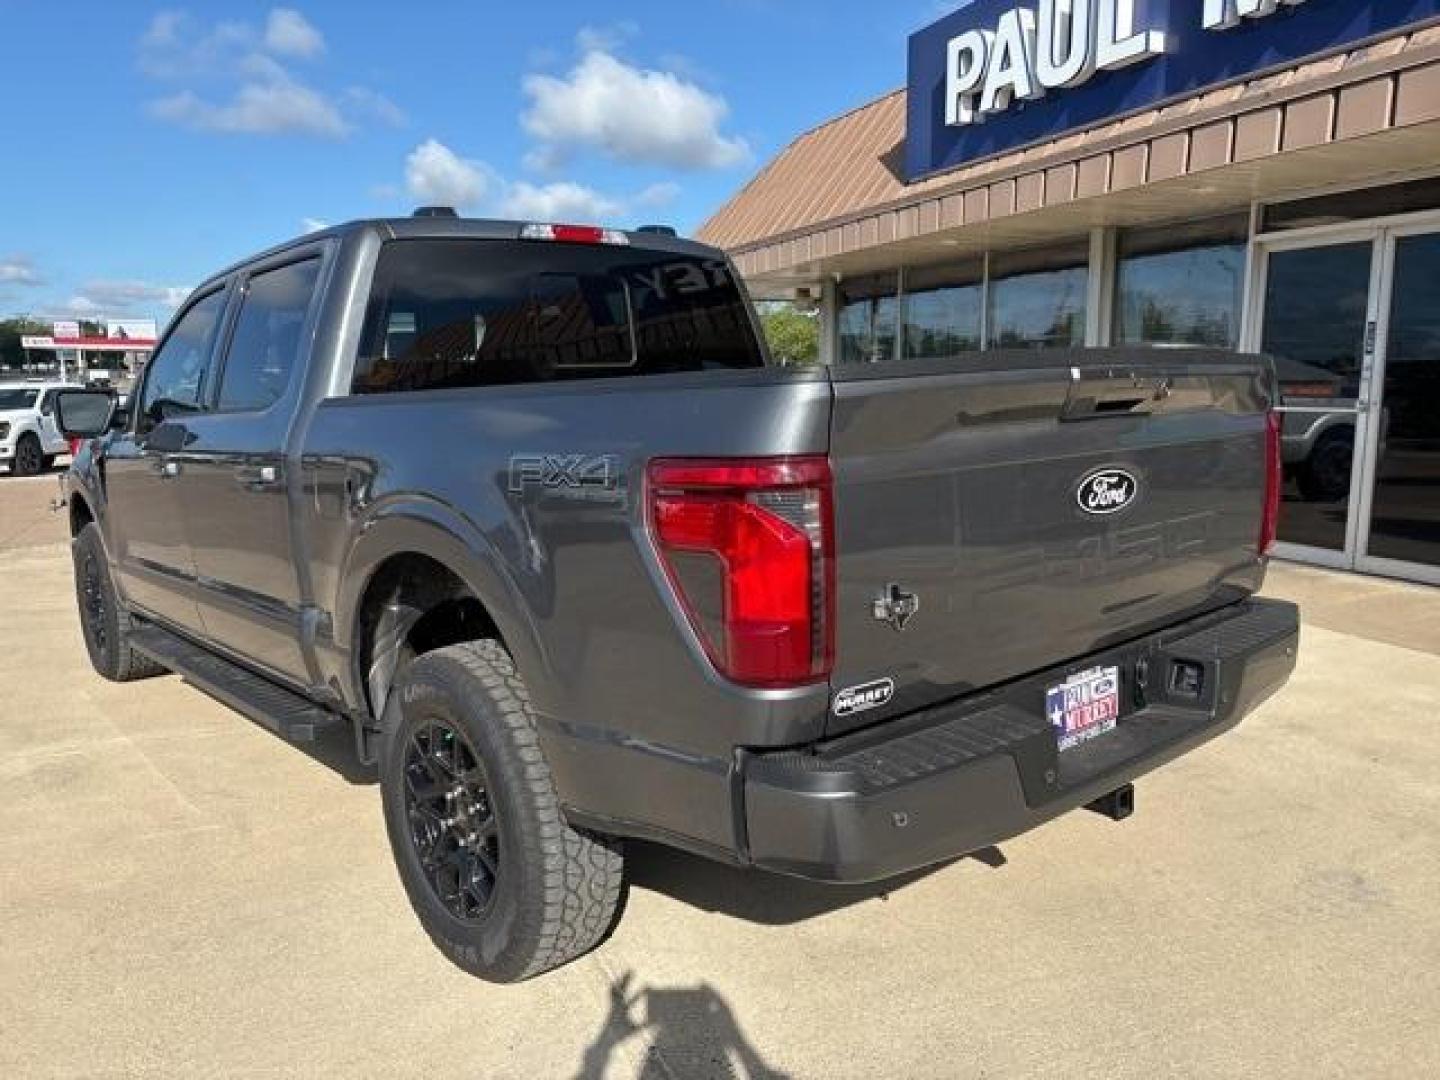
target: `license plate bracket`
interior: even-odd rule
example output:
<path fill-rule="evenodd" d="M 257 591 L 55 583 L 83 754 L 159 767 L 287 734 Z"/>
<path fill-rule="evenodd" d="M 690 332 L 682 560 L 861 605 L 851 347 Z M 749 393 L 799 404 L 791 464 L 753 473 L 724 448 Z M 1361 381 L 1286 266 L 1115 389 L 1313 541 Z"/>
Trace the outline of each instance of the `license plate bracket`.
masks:
<path fill-rule="evenodd" d="M 1068 751 L 1114 730 L 1118 722 L 1120 710 L 1120 671 L 1118 666 L 1099 666 L 1073 674 L 1064 682 L 1047 689 L 1045 697 L 1046 714 L 1052 726 L 1060 753 Z"/>

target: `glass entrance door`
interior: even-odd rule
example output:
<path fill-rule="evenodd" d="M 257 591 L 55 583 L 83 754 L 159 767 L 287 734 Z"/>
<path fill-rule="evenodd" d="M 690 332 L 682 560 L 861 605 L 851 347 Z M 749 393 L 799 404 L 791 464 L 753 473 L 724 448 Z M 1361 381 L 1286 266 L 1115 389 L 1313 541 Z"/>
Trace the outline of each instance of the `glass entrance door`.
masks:
<path fill-rule="evenodd" d="M 1380 329 L 1383 343 L 1375 368 L 1375 423 L 1367 453 L 1373 474 L 1362 509 L 1366 523 L 1361 542 L 1361 568 L 1440 582 L 1440 232 L 1416 230 L 1394 230 L 1384 237 L 1384 264 Z"/>
<path fill-rule="evenodd" d="M 1263 242 L 1258 250 L 1261 290 L 1254 345 L 1274 358 L 1280 385 L 1285 479 L 1280 532 L 1280 555 L 1332 566 L 1354 568 L 1440 584 L 1440 221 L 1432 216 L 1407 227 L 1369 227 L 1328 234 L 1323 238 Z"/>
<path fill-rule="evenodd" d="M 1263 249 L 1265 283 L 1259 349 L 1274 358 L 1280 386 L 1285 477 L 1280 530 L 1281 554 L 1335 566 L 1353 566 L 1357 551 L 1358 505 L 1363 488 L 1358 482 L 1368 416 L 1368 386 L 1375 348 L 1375 288 L 1380 262 L 1378 236 L 1373 232 L 1324 244 L 1289 244 Z"/>

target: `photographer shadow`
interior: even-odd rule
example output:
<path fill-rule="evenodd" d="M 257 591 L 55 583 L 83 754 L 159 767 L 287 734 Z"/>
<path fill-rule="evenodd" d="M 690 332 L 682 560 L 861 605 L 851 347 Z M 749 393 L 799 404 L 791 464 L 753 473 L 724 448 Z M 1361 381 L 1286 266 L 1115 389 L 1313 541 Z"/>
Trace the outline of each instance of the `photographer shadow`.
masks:
<path fill-rule="evenodd" d="M 634 973 L 628 972 L 610 986 L 610 1008 L 601 1031 L 586 1051 L 575 1080 L 603 1080 L 618 1048 L 636 1037 L 649 1036 L 638 1077 L 732 1078 L 738 1075 L 751 1080 L 788 1080 L 789 1075 L 772 1067 L 746 1036 L 734 1013 L 722 995 L 707 983 L 676 987 L 647 987 L 630 994 Z"/>

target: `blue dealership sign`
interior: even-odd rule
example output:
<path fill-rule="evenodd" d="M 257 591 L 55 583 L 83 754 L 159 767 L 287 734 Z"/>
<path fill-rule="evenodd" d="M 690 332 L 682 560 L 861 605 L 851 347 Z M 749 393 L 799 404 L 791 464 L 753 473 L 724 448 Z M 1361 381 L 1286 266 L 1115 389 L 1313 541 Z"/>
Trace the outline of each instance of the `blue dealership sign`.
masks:
<path fill-rule="evenodd" d="M 1440 16 L 1440 0 L 974 0 L 910 38 L 906 172 L 910 181 L 1150 107 L 1224 83 L 1360 43 L 1364 40 Z"/>

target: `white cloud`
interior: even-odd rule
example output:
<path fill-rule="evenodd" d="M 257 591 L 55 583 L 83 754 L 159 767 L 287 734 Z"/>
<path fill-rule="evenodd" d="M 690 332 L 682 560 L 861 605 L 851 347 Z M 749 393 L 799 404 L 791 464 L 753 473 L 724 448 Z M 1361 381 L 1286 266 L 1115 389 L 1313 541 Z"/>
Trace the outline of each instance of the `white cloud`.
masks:
<path fill-rule="evenodd" d="M 385 95 L 365 87 L 351 86 L 345 92 L 345 101 L 353 112 L 373 118 L 389 126 L 402 127 L 409 121 L 406 113 Z"/>
<path fill-rule="evenodd" d="M 675 182 L 657 182 L 631 195 L 608 194 L 566 179 L 540 184 L 524 181 L 508 181 L 483 161 L 465 158 L 444 143 L 432 138 L 417 146 L 406 159 L 405 176 L 407 194 L 423 203 L 471 209 L 509 219 L 558 222 L 608 223 L 643 211 L 647 214 L 674 201 L 682 190 Z M 390 201 L 401 194 L 392 184 L 372 188 L 372 196 Z"/>
<path fill-rule="evenodd" d="M 235 134 L 270 134 L 293 133 L 338 138 L 348 134 L 350 127 L 333 104 L 321 94 L 292 80 L 266 83 L 248 83 L 241 86 L 232 99 L 224 103 L 209 101 L 188 90 L 153 102 L 150 107 L 155 116 L 195 130 Z"/>
<path fill-rule="evenodd" d="M 248 24 L 225 20 L 207 29 L 183 11 L 163 11 L 154 16 L 140 40 L 139 63 L 142 70 L 153 77 L 165 79 L 213 76 L 232 64 L 237 55 L 255 47 L 256 35 Z"/>
<path fill-rule="evenodd" d="M 573 182 L 558 182 L 539 186 L 522 181 L 511 185 L 500 207 L 500 213 L 507 218 L 527 220 L 597 223 L 614 217 L 624 211 L 623 204 L 592 189 Z"/>
<path fill-rule="evenodd" d="M 311 233 L 324 230 L 330 228 L 330 223 L 322 219 L 311 217 L 304 217 L 301 221 L 301 228 L 304 233 Z"/>
<path fill-rule="evenodd" d="M 660 182 L 651 185 L 640 192 L 633 201 L 637 207 L 648 208 L 658 208 L 670 205 L 678 198 L 682 190 L 679 184 L 672 182 Z"/>
<path fill-rule="evenodd" d="M 0 287 L 39 287 L 45 283 L 28 257 L 21 255 L 0 256 Z"/>
<path fill-rule="evenodd" d="M 326 50 L 323 36 L 299 11 L 287 8 L 276 8 L 269 13 L 264 36 L 265 47 L 274 54 L 305 59 L 315 56 Z"/>
<path fill-rule="evenodd" d="M 98 304 L 90 298 L 83 295 L 77 295 L 70 298 L 65 305 L 61 314 L 88 318 L 100 314 L 100 309 Z"/>
<path fill-rule="evenodd" d="M 724 99 L 670 72 L 639 69 L 600 49 L 590 49 L 566 78 L 534 73 L 524 79 L 523 88 L 531 103 L 522 116 L 523 128 L 543 145 L 531 157 L 531 164 L 552 167 L 577 149 L 592 149 L 618 161 L 692 169 L 713 169 L 737 165 L 750 158 L 749 146 L 740 138 L 724 136 L 720 129 L 730 109 Z"/>
<path fill-rule="evenodd" d="M 635 22 L 628 20 L 611 25 L 605 26 L 583 26 L 576 36 L 577 45 L 582 52 L 598 51 L 613 53 L 627 41 L 637 36 L 640 29 Z"/>
<path fill-rule="evenodd" d="M 299 134 L 329 138 L 343 138 L 361 121 L 375 121 L 397 127 L 405 122 L 404 112 L 384 95 L 363 86 L 352 86 L 341 92 L 318 89 L 297 78 L 287 64 L 319 55 L 326 47 L 321 32 L 294 8 L 272 8 L 262 28 L 244 21 L 222 21 L 209 26 L 184 12 L 168 11 L 154 15 L 139 42 L 140 69 L 155 79 L 182 83 L 177 91 L 149 103 L 152 116 L 193 130 L 234 134 Z"/>
<path fill-rule="evenodd" d="M 141 49 L 163 49 L 178 45 L 185 20 L 184 14 L 176 11 L 163 11 L 155 14 L 141 39 Z"/>
<path fill-rule="evenodd" d="M 68 314 L 86 316 L 118 316 L 172 311 L 180 305 L 191 291 L 188 287 L 160 286 L 137 280 L 99 280 L 84 284 L 78 293 L 70 298 L 66 307 Z"/>
<path fill-rule="evenodd" d="M 431 138 L 414 149 L 406 159 L 406 183 L 409 193 L 427 204 L 446 205 L 458 208 L 472 207 L 481 202 L 491 187 L 491 172 L 483 163 L 462 158 L 438 140 Z"/>

